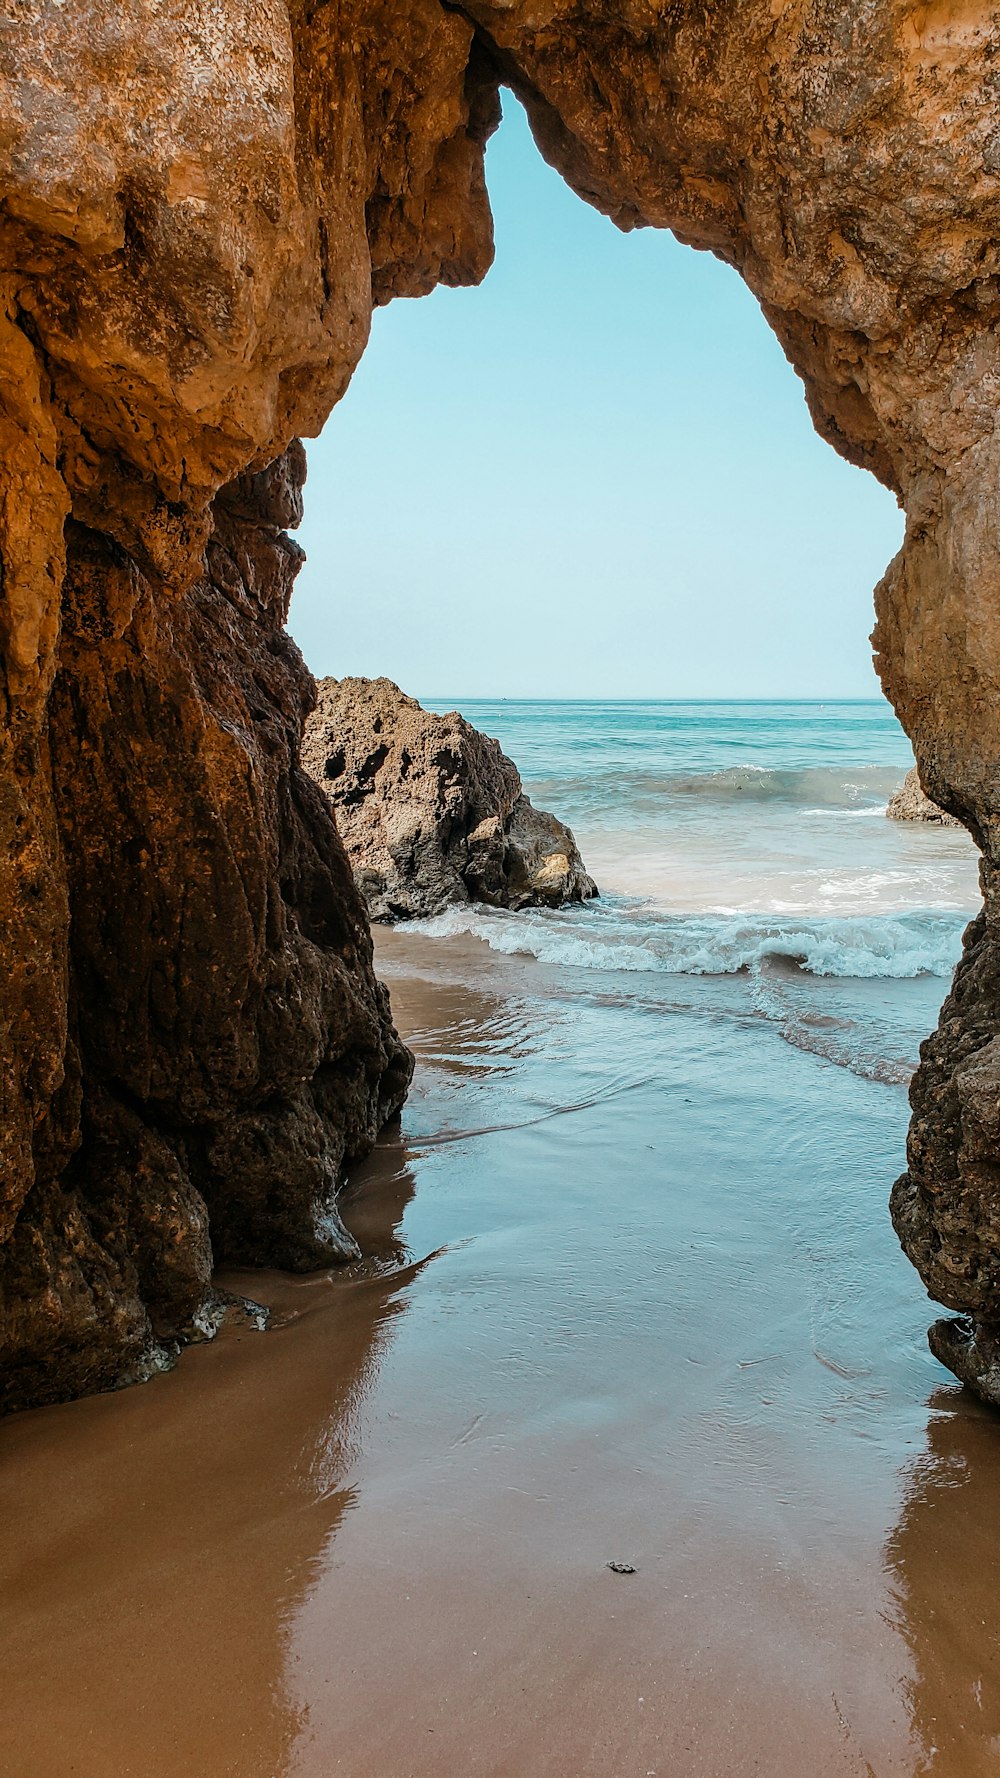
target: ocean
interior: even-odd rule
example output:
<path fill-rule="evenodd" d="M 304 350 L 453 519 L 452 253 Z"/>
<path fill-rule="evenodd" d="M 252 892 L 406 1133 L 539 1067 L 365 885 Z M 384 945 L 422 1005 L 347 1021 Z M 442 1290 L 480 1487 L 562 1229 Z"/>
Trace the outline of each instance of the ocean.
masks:
<path fill-rule="evenodd" d="M 909 742 L 885 700 L 813 702 L 533 701 L 464 699 L 456 705 L 472 724 L 497 738 L 517 764 L 531 800 L 569 823 L 602 895 L 587 906 L 513 914 L 475 907 L 453 910 L 419 928 L 433 937 L 470 933 L 498 952 L 526 955 L 558 968 L 598 972 L 625 993 L 645 991 L 634 977 L 669 977 L 680 1003 L 716 998 L 777 1023 L 786 1039 L 873 1078 L 907 1080 L 960 951 L 962 930 L 979 905 L 977 854 L 964 830 L 886 820 L 885 806 L 913 761 Z M 431 698 L 427 706 L 443 712 L 456 701 Z"/>

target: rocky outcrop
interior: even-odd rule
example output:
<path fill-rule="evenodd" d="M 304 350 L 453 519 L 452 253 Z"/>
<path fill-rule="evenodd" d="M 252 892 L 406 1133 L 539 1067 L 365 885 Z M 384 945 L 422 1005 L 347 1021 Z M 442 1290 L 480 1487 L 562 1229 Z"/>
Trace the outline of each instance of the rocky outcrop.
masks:
<path fill-rule="evenodd" d="M 885 812 L 888 818 L 899 821 L 924 822 L 954 828 L 960 827 L 961 823 L 929 799 L 922 789 L 915 765 L 907 774 L 901 787 L 890 799 Z"/>
<path fill-rule="evenodd" d="M 908 1141 L 908 1170 L 894 1185 L 891 1202 L 893 1221 L 903 1244 L 937 1303 L 961 1312 L 958 1321 L 938 1321 L 930 1332 L 935 1355 L 986 1398 L 1000 1406 L 1000 1324 L 996 1309 L 1000 1294 L 1000 939 L 996 923 L 997 887 L 987 881 L 985 911 L 967 928 L 962 955 L 936 1031 L 921 1047 L 921 1061 L 911 1084 L 912 1118 Z"/>
<path fill-rule="evenodd" d="M 596 896 L 596 886 L 585 870 L 571 831 L 552 815 L 534 809 L 523 791 L 517 768 L 496 743 L 456 713 L 440 716 L 429 713 L 388 679 L 328 678 L 319 683 L 316 707 L 306 723 L 301 762 L 333 804 L 339 830 L 372 918 L 389 922 L 435 914 L 452 904 L 479 901 L 495 907 L 555 906 Z"/>
<path fill-rule="evenodd" d="M 300 1270 L 356 1253 L 334 1203 L 344 1164 L 364 1154 L 405 1093 L 412 1065 L 391 1024 L 386 992 L 375 979 L 365 913 L 326 803 L 296 760 L 314 684 L 282 626 L 301 553 L 282 528 L 300 517 L 301 447 L 293 447 L 267 471 L 237 479 L 216 497 L 204 574 L 181 599 L 167 600 L 117 544 L 76 522 L 68 527 L 62 626 L 44 739 L 45 816 L 63 897 L 72 911 L 61 963 L 66 1005 L 61 1072 L 30 1136 L 30 1188 L 17 1203 L 18 1173 L 8 1166 L 3 1180 L 7 1238 L 0 1247 L 0 1409 L 110 1386 L 157 1369 L 180 1343 L 212 1333 L 219 1317 L 210 1277 L 215 1262 L 271 1263 Z M 23 874 L 34 864 L 27 845 L 12 865 Z"/>
<path fill-rule="evenodd" d="M 231 593 L 258 573 L 234 535 L 265 467 L 326 419 L 364 349 L 373 303 L 481 277 L 493 253 L 482 161 L 503 81 L 523 97 L 541 150 L 582 196 L 624 226 L 665 226 L 741 271 L 803 381 L 816 426 L 838 451 L 882 478 L 906 506 L 906 542 L 877 590 L 876 662 L 933 800 L 966 825 L 984 852 L 988 932 L 1000 921 L 1000 574 L 996 392 L 1000 382 L 1000 28 L 979 0 L 932 3 L 747 0 L 740 7 L 478 0 L 329 5 L 317 0 L 62 0 L 23 0 L 0 19 L 0 125 L 4 146 L 0 241 L 0 563 L 0 896 L 5 916 L 0 994 L 0 1244 L 10 1249 L 4 1327 L 10 1349 L 36 1352 L 33 1391 L 67 1392 L 113 1374 L 107 1330 L 119 1318 L 118 1350 L 134 1349 L 142 1329 L 127 1271 L 157 1273 L 197 1218 L 184 1180 L 247 1173 L 264 1222 L 290 1223 L 277 1204 L 279 1125 L 312 1130 L 310 1172 L 359 1079 L 395 1078 L 355 901 L 321 811 L 290 765 L 296 706 L 309 696 L 273 618 L 267 645 Z M 961 1226 L 987 1248 L 996 1232 L 975 1136 L 946 1116 L 924 1169 L 919 1074 L 909 1182 L 921 1210 L 899 1224 L 932 1289 L 941 1277 L 927 1256 Z M 987 1014 L 988 973 L 959 1060 L 945 1019 L 926 1104 L 959 1104 L 970 1054 L 1000 1036 L 1000 1005 Z M 119 1259 L 100 1233 L 103 1198 L 148 1178 Z M 1000 1327 L 1000 1295 L 982 1293 L 973 1311 L 982 1330 Z M 294 1028 L 299 1072 L 282 1070 L 274 1034 Z M 299 994 L 306 944 L 326 987 Z M 257 1134 L 221 1135 L 228 1116 L 264 1118 Z M 141 936 L 123 902 L 127 891 L 148 918 Z M 986 964 L 976 943 L 962 965 L 970 979 Z M 238 1214 L 219 1186 L 219 1227 Z"/>

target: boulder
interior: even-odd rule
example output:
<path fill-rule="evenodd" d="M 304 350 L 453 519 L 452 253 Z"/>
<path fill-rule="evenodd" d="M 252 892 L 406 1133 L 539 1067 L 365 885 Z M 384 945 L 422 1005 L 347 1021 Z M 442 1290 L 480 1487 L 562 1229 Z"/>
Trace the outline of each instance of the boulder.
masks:
<path fill-rule="evenodd" d="M 335 810 L 338 827 L 372 918 L 388 923 L 435 914 L 451 905 L 473 901 L 510 909 L 580 902 L 599 893 L 584 866 L 571 831 L 553 815 L 535 809 L 524 794 L 518 770 L 496 742 L 454 712 L 441 716 L 428 712 L 387 678 L 327 678 L 319 682 L 317 706 L 306 722 L 301 758 L 305 769 L 326 794 Z"/>
<path fill-rule="evenodd" d="M 886 810 L 887 817 L 894 820 L 914 822 L 919 821 L 950 827 L 960 827 L 961 823 L 929 798 L 922 789 L 916 765 L 909 770 L 902 785 L 889 801 Z"/>

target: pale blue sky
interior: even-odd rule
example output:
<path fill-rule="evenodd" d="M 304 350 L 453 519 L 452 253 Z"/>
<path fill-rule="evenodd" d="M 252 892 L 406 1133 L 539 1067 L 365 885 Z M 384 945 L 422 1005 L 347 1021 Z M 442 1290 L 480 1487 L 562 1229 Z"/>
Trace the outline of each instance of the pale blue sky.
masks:
<path fill-rule="evenodd" d="M 369 350 L 321 439 L 310 444 L 303 544 L 309 554 L 293 599 L 290 624 L 315 673 L 389 675 L 417 696 L 866 696 L 878 692 L 870 661 L 871 589 L 900 543 L 903 522 L 894 500 L 873 478 L 845 463 L 813 433 L 800 385 L 745 287 L 729 268 L 650 229 L 625 235 L 574 196 L 537 154 L 519 105 L 505 94 L 505 121 L 487 151 L 487 175 L 496 222 L 497 262 L 479 290 L 440 290 L 419 301 L 397 301 L 375 315 Z"/>

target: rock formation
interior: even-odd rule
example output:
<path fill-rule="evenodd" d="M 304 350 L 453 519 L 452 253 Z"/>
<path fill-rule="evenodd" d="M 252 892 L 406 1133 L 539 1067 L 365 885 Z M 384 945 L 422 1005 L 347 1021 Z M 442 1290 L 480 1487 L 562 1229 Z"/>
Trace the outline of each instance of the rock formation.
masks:
<path fill-rule="evenodd" d="M 535 810 L 523 792 L 517 768 L 496 743 L 456 713 L 437 717 L 387 679 L 324 679 L 319 683 L 316 707 L 306 723 L 301 762 L 334 806 L 338 828 L 372 919 L 390 922 L 438 913 L 451 904 L 475 901 L 512 909 L 585 900 L 598 893 L 582 862 L 572 832 L 552 815 Z"/>
<path fill-rule="evenodd" d="M 174 1326 L 202 1290 L 210 1239 L 275 1258 L 345 1140 L 348 1151 L 398 1097 L 405 1069 L 372 982 L 360 910 L 326 812 L 290 762 L 309 686 L 280 628 L 279 583 L 292 566 L 270 499 L 289 467 L 264 474 L 298 433 L 315 433 L 344 389 L 366 341 L 372 304 L 482 276 L 493 252 L 482 161 L 503 81 L 524 99 L 541 150 L 577 191 L 623 226 L 665 226 L 741 271 L 801 377 L 816 426 L 835 448 L 894 488 L 907 510 L 906 542 L 877 590 L 876 660 L 932 799 L 965 824 L 982 849 L 986 916 L 974 927 L 942 1025 L 917 1076 L 909 1172 L 895 1193 L 897 1225 L 931 1289 L 992 1340 L 999 1324 L 1000 1150 L 985 1107 L 1000 1091 L 996 954 L 1000 941 L 1000 435 L 995 422 L 1000 370 L 1000 25 L 982 0 L 745 1 L 740 7 L 580 0 L 328 5 L 327 0 L 22 0 L 0 20 L 0 121 L 4 150 L 0 238 L 0 642 L 4 722 L 0 812 L 0 1162 L 8 1401 L 66 1393 L 120 1376 L 143 1338 L 149 1303 Z M 306 1170 L 287 1182 L 290 1151 Z"/>
<path fill-rule="evenodd" d="M 915 765 L 908 772 L 901 787 L 890 799 L 885 812 L 888 818 L 899 821 L 922 822 L 956 828 L 961 826 L 960 822 L 937 805 L 923 791 Z"/>
<path fill-rule="evenodd" d="M 387 994 L 374 977 L 365 912 L 324 801 L 296 760 L 313 684 L 282 624 L 301 553 L 281 527 L 299 518 L 303 451 L 295 445 L 268 470 L 234 480 L 215 499 L 204 573 L 180 600 L 168 600 L 118 544 L 75 521 L 68 525 L 61 631 L 45 734 L 46 815 L 62 893 L 72 911 L 62 959 L 66 999 L 61 1075 L 20 1156 L 11 1143 L 4 1178 L 7 1239 L 0 1248 L 0 1408 L 112 1385 L 155 1369 L 176 1344 L 213 1332 L 218 1313 L 210 1279 L 213 1260 L 309 1267 L 357 1252 L 334 1206 L 343 1163 L 362 1155 L 403 1097 L 412 1065 L 390 1022 Z M 51 983 L 26 945 L 22 989 L 39 1037 Z M 11 861 L 26 897 L 48 890 L 30 837 Z M 32 1170 L 22 1204 L 10 1195 Z"/>

